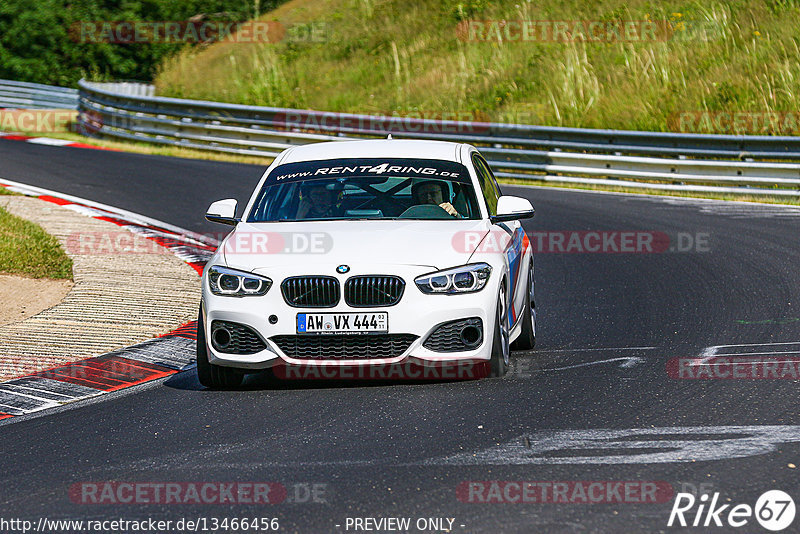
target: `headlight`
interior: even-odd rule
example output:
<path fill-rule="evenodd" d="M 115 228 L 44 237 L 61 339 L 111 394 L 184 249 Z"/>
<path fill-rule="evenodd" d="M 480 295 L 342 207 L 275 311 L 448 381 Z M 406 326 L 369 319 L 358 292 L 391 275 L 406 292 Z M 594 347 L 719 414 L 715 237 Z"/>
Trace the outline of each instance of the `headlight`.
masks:
<path fill-rule="evenodd" d="M 266 294 L 272 285 L 272 281 L 269 278 L 254 274 L 235 270 L 219 266 L 213 266 L 208 269 L 207 275 L 210 290 L 214 295 L 241 297 L 246 296 L 262 296 Z"/>
<path fill-rule="evenodd" d="M 480 291 L 488 282 L 492 269 L 487 263 L 477 263 L 441 271 L 421 276 L 415 279 L 416 286 L 424 293 L 431 294 L 454 294 L 474 292 Z"/>

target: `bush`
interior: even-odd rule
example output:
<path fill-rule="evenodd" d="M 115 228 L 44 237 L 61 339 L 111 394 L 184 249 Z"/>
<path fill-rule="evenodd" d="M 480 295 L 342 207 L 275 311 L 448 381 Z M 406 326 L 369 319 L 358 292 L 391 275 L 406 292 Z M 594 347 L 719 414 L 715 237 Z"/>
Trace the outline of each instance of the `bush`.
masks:
<path fill-rule="evenodd" d="M 250 1 L 244 0 L 127 0 L 117 3 L 98 0 L 1 0 L 0 5 L 0 78 L 73 87 L 82 76 L 98 81 L 122 79 L 148 81 L 153 79 L 158 64 L 167 57 L 188 46 L 205 46 L 182 43 L 136 43 L 124 44 L 101 42 L 80 42 L 74 28 L 81 23 L 101 21 L 183 21 L 194 18 L 236 22 L 247 20 L 257 15 L 255 5 L 265 10 L 273 9 L 281 0 Z"/>

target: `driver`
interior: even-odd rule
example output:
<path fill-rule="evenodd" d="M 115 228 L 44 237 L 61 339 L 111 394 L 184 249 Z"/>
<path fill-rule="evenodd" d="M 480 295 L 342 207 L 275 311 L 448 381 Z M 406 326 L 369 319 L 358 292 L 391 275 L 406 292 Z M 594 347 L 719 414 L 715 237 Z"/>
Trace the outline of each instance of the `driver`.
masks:
<path fill-rule="evenodd" d="M 295 219 L 316 219 L 336 217 L 340 215 L 336 202 L 338 195 L 336 191 L 328 186 L 331 184 L 325 182 L 311 182 L 313 183 L 301 185 L 301 199 Z"/>
<path fill-rule="evenodd" d="M 449 197 L 449 189 L 446 183 L 439 180 L 426 180 L 415 182 L 412 186 L 412 196 L 417 204 L 428 205 L 436 205 L 443 209 L 449 214 L 454 217 L 460 217 L 460 215 L 450 202 L 444 200 Z"/>

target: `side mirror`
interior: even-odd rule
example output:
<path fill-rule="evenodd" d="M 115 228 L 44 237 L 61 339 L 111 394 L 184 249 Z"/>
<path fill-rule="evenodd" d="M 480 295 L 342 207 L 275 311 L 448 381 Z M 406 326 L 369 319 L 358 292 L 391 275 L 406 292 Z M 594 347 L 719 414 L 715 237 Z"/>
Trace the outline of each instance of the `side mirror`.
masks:
<path fill-rule="evenodd" d="M 530 201 L 524 198 L 504 195 L 498 199 L 497 208 L 497 214 L 490 217 L 492 223 L 504 222 L 531 218 L 535 215 L 535 211 Z"/>
<path fill-rule="evenodd" d="M 205 217 L 208 221 L 234 226 L 241 221 L 235 215 L 237 204 L 237 200 L 233 199 L 227 199 L 214 202 L 209 207 L 206 213 Z"/>

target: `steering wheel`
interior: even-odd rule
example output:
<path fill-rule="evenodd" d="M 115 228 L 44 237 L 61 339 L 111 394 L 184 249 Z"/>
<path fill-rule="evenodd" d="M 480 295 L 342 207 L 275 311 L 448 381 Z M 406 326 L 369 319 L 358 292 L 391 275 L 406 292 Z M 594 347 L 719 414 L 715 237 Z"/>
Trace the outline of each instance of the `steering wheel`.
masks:
<path fill-rule="evenodd" d="M 407 209 L 402 213 L 400 214 L 398 218 L 424 219 L 451 219 L 452 217 L 449 213 L 438 205 L 428 204 L 424 204 L 420 205 L 415 205 Z"/>

